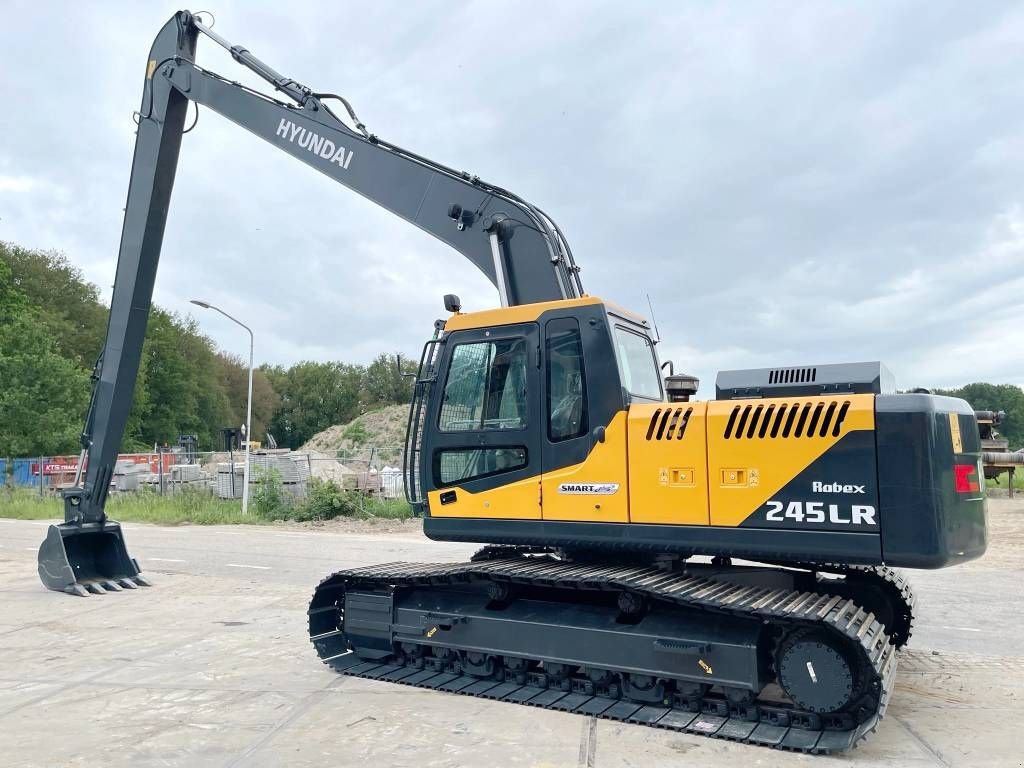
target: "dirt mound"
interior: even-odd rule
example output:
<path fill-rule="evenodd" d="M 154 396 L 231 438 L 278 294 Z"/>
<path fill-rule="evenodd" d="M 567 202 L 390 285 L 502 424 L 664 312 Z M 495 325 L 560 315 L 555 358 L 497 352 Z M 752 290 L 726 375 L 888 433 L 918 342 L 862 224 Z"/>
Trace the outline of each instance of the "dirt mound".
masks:
<path fill-rule="evenodd" d="M 373 452 L 373 464 L 380 466 L 386 465 L 397 466 L 401 463 L 402 448 L 409 412 L 409 405 L 393 405 L 361 415 L 348 423 L 332 426 L 314 436 L 300 448 L 297 452 L 314 452 L 340 458 L 347 463 L 368 461 Z"/>

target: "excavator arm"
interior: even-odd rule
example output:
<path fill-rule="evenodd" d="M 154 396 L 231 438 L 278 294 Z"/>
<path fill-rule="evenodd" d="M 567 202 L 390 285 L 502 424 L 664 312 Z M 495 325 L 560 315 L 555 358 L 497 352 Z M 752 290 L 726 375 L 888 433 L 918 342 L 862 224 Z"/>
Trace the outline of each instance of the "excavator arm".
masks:
<path fill-rule="evenodd" d="M 81 594 L 144 583 L 136 562 L 129 557 L 118 524 L 107 519 L 104 509 L 135 386 L 177 163 L 190 101 L 215 112 L 453 247 L 484 273 L 497 288 L 502 306 L 578 297 L 583 294 L 577 267 L 562 232 L 544 212 L 512 193 L 408 151 L 369 133 L 344 98 L 315 91 L 277 72 L 240 46 L 231 45 L 188 11 L 177 12 L 156 36 L 147 62 L 134 156 L 105 345 L 94 373 L 93 393 L 82 441 L 84 480 L 65 492 L 65 524 L 52 527 L 39 553 L 39 573 L 47 587 Z M 201 34 L 228 50 L 234 60 L 267 81 L 283 99 L 272 97 L 196 65 L 196 45 Z M 353 125 L 349 126 L 326 104 L 333 99 L 343 104 Z"/>

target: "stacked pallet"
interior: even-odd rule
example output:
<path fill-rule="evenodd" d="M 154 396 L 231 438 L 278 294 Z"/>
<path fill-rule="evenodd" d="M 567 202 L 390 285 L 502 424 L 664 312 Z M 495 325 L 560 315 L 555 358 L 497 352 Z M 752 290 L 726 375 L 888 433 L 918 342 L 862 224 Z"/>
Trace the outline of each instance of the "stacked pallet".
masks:
<path fill-rule="evenodd" d="M 310 468 L 308 457 L 304 455 L 285 450 L 273 450 L 253 453 L 250 457 L 250 482 L 258 482 L 269 474 L 275 473 L 283 485 L 285 491 L 295 496 L 304 496 L 306 492 L 306 486 L 310 476 Z"/>
<path fill-rule="evenodd" d="M 244 462 L 221 462 L 216 465 L 216 474 L 215 491 L 217 496 L 222 499 L 241 498 L 244 480 Z"/>

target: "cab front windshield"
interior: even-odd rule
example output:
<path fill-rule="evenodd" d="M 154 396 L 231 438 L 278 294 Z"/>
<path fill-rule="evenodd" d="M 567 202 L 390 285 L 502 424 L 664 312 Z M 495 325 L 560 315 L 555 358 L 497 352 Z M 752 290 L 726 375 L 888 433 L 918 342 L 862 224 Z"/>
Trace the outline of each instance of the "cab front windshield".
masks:
<path fill-rule="evenodd" d="M 615 343 L 622 384 L 632 396 L 655 401 L 662 400 L 662 387 L 659 369 L 651 340 L 644 334 L 629 329 L 619 324 L 614 324 Z"/>

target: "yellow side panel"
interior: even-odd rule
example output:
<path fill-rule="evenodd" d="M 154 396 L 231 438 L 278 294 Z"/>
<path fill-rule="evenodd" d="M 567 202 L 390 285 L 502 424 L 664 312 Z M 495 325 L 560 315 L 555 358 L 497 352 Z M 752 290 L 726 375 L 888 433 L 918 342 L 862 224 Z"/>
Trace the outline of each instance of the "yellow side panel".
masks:
<path fill-rule="evenodd" d="M 540 477 L 535 476 L 474 494 L 458 487 L 428 492 L 428 503 L 431 516 L 438 517 L 457 517 L 511 519 L 541 519 L 540 492 Z M 455 501 L 442 505 L 440 501 L 440 495 L 449 491 L 455 492 Z"/>
<path fill-rule="evenodd" d="M 630 407 L 628 422 L 629 456 L 629 491 L 630 521 L 634 523 L 650 523 L 694 525 L 707 525 L 709 521 L 706 439 L 707 402 L 663 403 L 636 405 Z"/>
<path fill-rule="evenodd" d="M 619 411 L 607 427 L 604 443 L 597 442 L 585 460 L 578 464 L 543 475 L 543 519 L 558 520 L 628 523 L 628 484 L 626 454 L 626 411 Z"/>
<path fill-rule="evenodd" d="M 707 412 L 708 475 L 711 525 L 735 527 L 773 496 L 794 477 L 852 430 L 874 430 L 874 395 L 867 394 L 709 402 Z M 837 421 L 840 429 L 835 435 Z"/>

